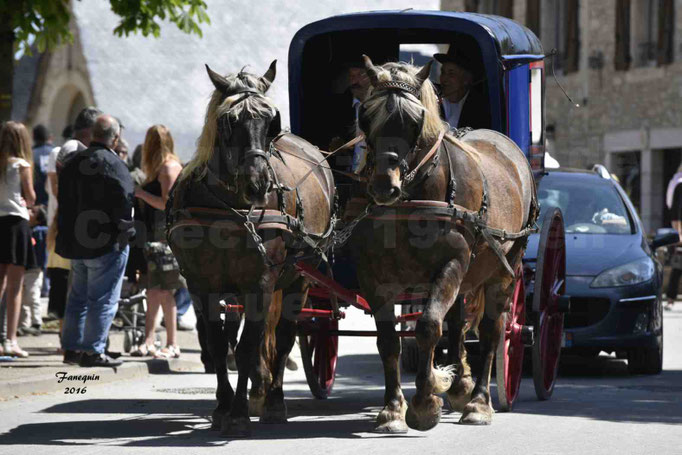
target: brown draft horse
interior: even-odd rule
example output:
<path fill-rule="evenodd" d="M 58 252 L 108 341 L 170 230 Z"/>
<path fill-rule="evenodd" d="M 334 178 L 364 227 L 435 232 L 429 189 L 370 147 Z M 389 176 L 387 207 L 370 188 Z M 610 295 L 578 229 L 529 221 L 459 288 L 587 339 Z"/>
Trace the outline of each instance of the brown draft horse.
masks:
<path fill-rule="evenodd" d="M 359 124 L 366 137 L 369 153 L 368 192 L 376 206 L 356 228 L 350 240 L 357 261 L 360 286 L 375 315 L 378 334 L 377 344 L 385 372 L 385 405 L 377 418 L 377 432 L 404 433 L 408 428 L 426 431 L 439 423 L 443 401 L 438 395 L 447 392 L 452 408 L 463 413 L 460 422 L 464 424 L 489 424 L 492 417 L 489 383 L 497 344 L 503 331 L 503 312 L 508 311 L 514 285 L 512 270 L 521 262 L 529 225 L 535 221 L 535 184 L 528 162 L 519 148 L 509 139 L 495 131 L 479 130 L 461 140 L 447 134 L 448 126 L 439 118 L 434 89 L 428 78 L 431 62 L 421 69 L 405 63 L 387 63 L 379 67 L 364 57 L 372 88 L 360 111 Z M 416 339 L 419 352 L 416 393 L 408 405 L 400 387 L 400 341 L 395 329 L 394 304 L 396 295 L 407 291 L 420 291 L 428 293 L 423 314 L 416 325 Z M 473 383 L 464 348 L 464 333 L 470 329 L 478 330 L 483 361 L 477 382 Z M 434 349 L 442 335 L 442 323 L 448 314 L 450 334 L 456 341 L 448 354 L 453 365 L 444 368 L 434 365 Z M 518 239 L 498 242 L 485 226 L 520 234 Z M 467 297 L 467 307 L 473 306 L 473 317 L 467 318 L 456 299 L 458 295 Z"/>
<path fill-rule="evenodd" d="M 241 437 L 250 435 L 249 413 L 261 416 L 261 423 L 287 422 L 282 383 L 286 360 L 295 340 L 296 317 L 307 291 L 306 285 L 295 272 L 293 264 L 300 257 L 324 248 L 333 227 L 334 187 L 333 177 L 327 168 L 318 166 L 325 159 L 317 148 L 298 137 L 280 132 L 279 112 L 265 94 L 275 78 L 276 60 L 262 77 L 243 72 L 224 77 L 206 68 L 215 89 L 208 106 L 204 126 L 194 158 L 183 171 L 171 195 L 167 208 L 168 239 L 206 326 L 210 351 L 215 364 L 217 379 L 217 406 L 213 413 L 212 428 L 229 437 Z M 237 299 L 245 315 L 245 325 L 236 350 L 238 380 L 235 394 L 228 380 L 226 362 L 228 342 L 235 344 L 241 316 L 226 311 L 223 324 L 221 303 L 226 297 L 228 303 Z M 250 377 L 253 386 L 247 399 L 247 382 Z M 276 342 L 271 340 L 276 327 Z M 238 309 L 237 304 L 225 308 Z"/>

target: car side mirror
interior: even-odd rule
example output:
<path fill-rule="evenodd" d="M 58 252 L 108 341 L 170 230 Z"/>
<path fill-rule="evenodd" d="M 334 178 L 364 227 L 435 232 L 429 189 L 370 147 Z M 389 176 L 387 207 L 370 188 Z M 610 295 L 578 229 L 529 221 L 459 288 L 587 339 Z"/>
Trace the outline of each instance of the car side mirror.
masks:
<path fill-rule="evenodd" d="M 669 232 L 662 234 L 656 235 L 650 244 L 651 250 L 656 250 L 657 248 L 666 246 L 678 243 L 680 241 L 679 236 L 677 232 Z"/>

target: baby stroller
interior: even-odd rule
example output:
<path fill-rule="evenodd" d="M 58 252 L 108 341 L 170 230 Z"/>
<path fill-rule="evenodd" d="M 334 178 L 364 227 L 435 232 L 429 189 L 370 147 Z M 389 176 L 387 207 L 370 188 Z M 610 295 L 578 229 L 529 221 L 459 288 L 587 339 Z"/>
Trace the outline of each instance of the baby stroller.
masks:
<path fill-rule="evenodd" d="M 144 326 L 145 316 L 146 290 L 144 290 L 119 300 L 119 305 L 117 318 L 121 323 L 120 329 L 124 331 L 123 349 L 125 353 L 130 353 L 134 346 L 144 342 L 145 335 Z"/>

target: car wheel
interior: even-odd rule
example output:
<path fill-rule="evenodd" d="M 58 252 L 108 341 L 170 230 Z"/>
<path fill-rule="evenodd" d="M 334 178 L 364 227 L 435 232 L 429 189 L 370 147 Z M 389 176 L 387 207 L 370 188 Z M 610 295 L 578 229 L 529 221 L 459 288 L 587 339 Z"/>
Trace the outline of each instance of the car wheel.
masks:
<path fill-rule="evenodd" d="M 660 374 L 662 370 L 663 350 L 663 336 L 661 332 L 661 335 L 657 337 L 657 347 L 653 348 L 644 348 L 634 349 L 628 352 L 628 371 L 632 374 L 644 374 L 649 375 Z"/>

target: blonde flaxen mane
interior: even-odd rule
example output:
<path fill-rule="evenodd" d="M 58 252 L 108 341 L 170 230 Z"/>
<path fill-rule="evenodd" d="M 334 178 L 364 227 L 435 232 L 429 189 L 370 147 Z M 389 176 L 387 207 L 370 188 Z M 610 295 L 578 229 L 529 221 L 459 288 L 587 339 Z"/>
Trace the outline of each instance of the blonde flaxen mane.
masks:
<path fill-rule="evenodd" d="M 237 74 L 224 77 L 230 85 L 226 93 L 234 93 L 236 94 L 226 96 L 221 90 L 214 90 L 206 110 L 205 121 L 201 134 L 197 141 L 197 149 L 192 159 L 183 170 L 180 178 L 184 179 L 191 175 L 201 179 L 205 173 L 206 165 L 215 153 L 215 142 L 217 134 L 218 119 L 223 115 L 227 114 L 234 120 L 238 120 L 241 115 L 247 115 L 251 118 L 262 118 L 271 116 L 276 109 L 272 101 L 264 95 L 249 96 L 233 106 L 236 101 L 244 97 L 244 93 L 235 93 L 241 90 L 255 90 L 262 94 L 267 90 L 268 86 L 257 76 L 242 72 Z"/>
<path fill-rule="evenodd" d="M 440 117 L 436 92 L 430 80 L 426 79 L 421 86 L 418 99 L 409 92 L 403 92 L 404 96 L 396 98 L 398 112 L 402 115 L 406 115 L 416 122 L 421 121 L 422 112 L 425 112 L 424 123 L 420 138 L 421 143 L 430 143 L 435 142 L 441 132 L 449 127 Z M 402 82 L 419 88 L 419 81 L 417 77 L 420 68 L 404 62 L 390 62 L 377 67 L 377 78 L 379 83 L 391 81 Z M 371 118 L 370 131 L 364 132 L 371 137 L 377 133 L 386 122 L 390 114 L 385 108 L 387 97 L 374 96 L 373 87 L 368 94 L 368 98 L 364 104 L 368 117 Z"/>

